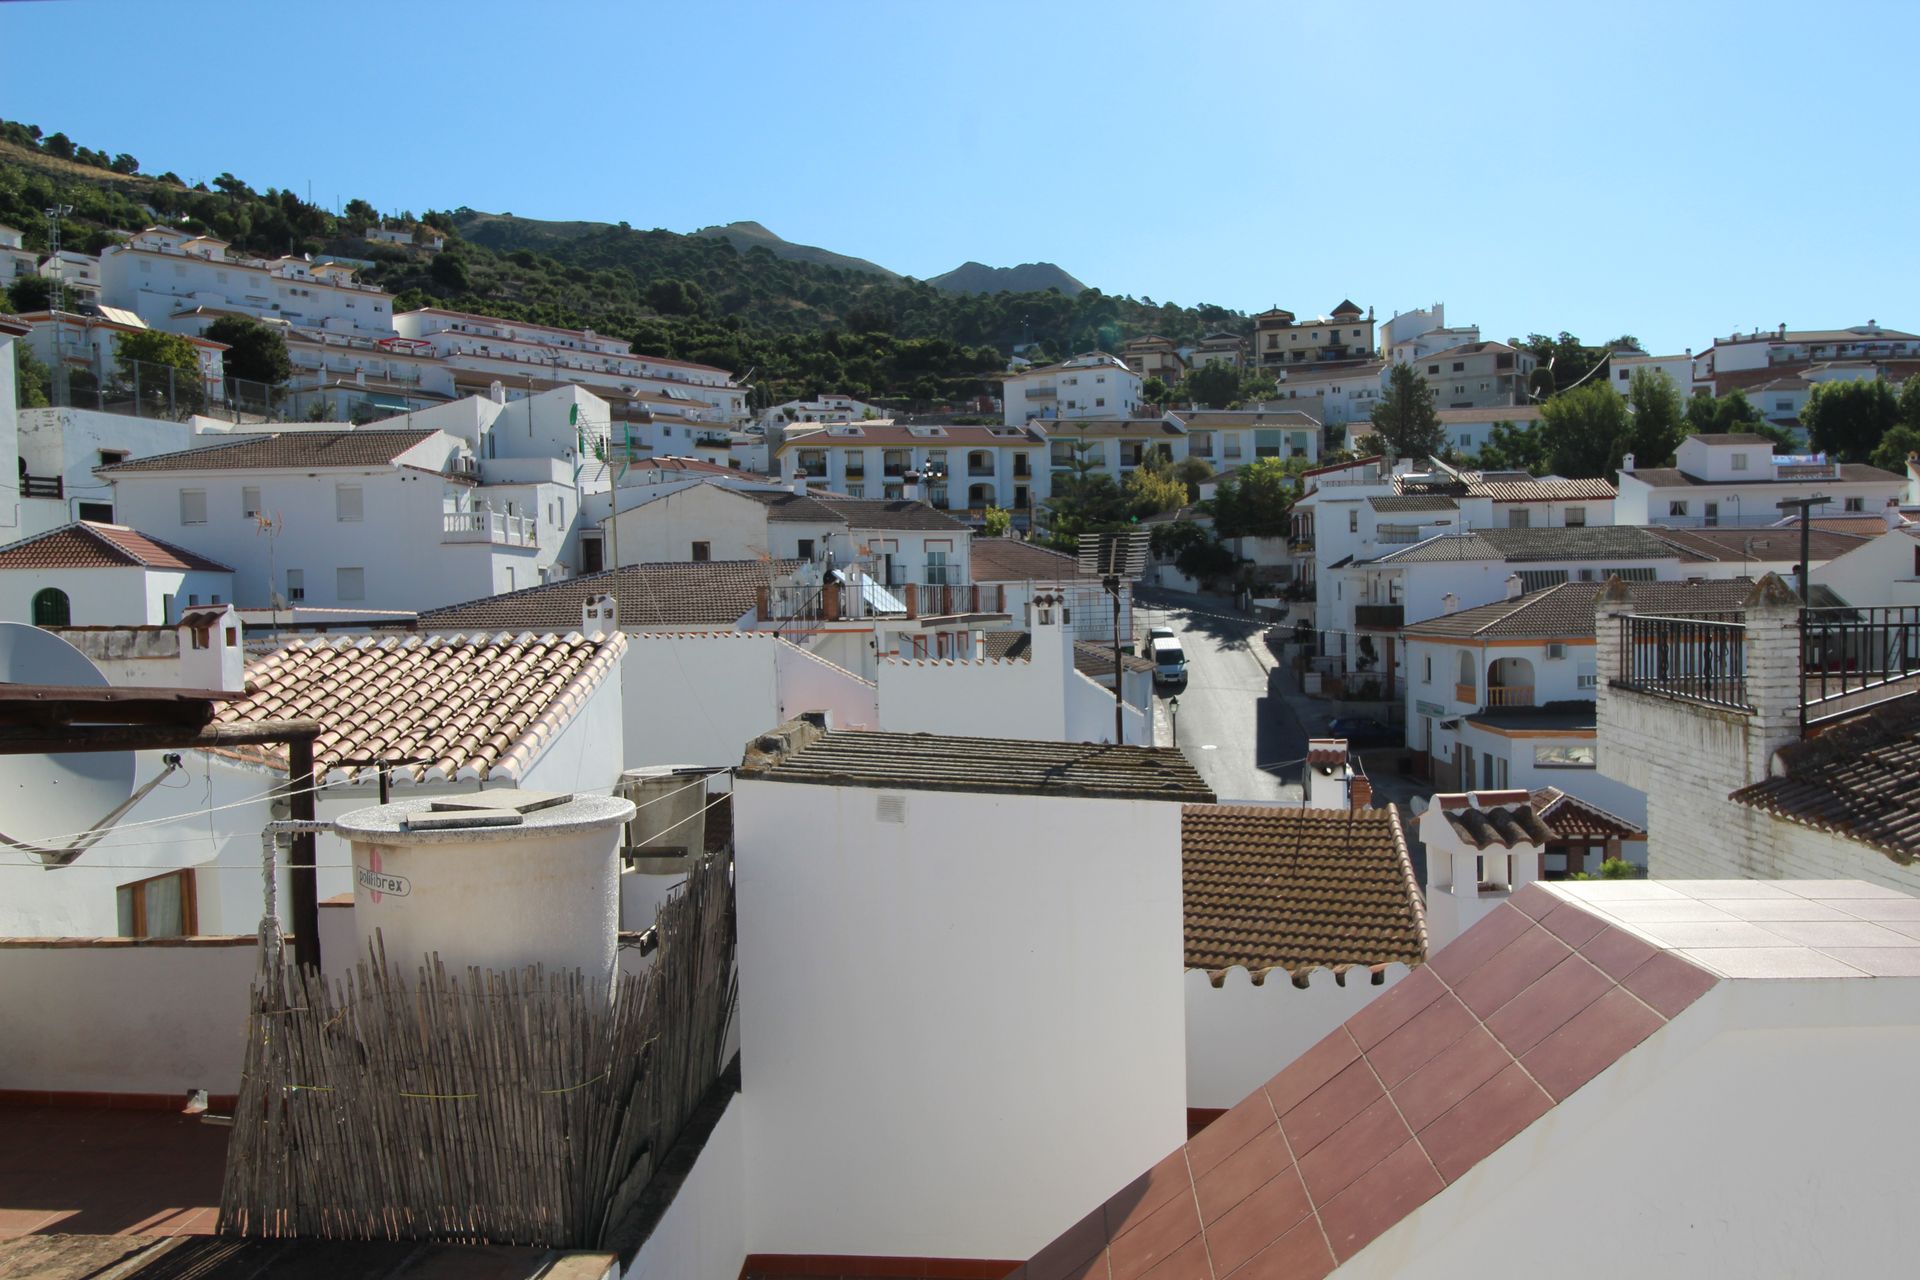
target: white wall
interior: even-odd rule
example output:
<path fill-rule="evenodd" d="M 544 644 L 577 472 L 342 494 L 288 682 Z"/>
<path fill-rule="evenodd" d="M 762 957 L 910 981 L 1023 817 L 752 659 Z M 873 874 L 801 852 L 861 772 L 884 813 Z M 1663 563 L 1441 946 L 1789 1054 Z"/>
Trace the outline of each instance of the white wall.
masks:
<path fill-rule="evenodd" d="M 890 731 L 1061 741 L 1067 740 L 1065 677 L 1057 660 L 1051 664 L 1033 661 L 985 659 L 882 659 L 877 674 L 880 723 Z"/>
<path fill-rule="evenodd" d="M 53 529 L 79 518 L 81 502 L 114 505 L 113 484 L 93 473 L 104 450 L 122 453 L 135 459 L 216 442 L 218 438 L 197 437 L 192 423 L 68 408 L 40 408 L 19 412 L 20 456 L 27 461 L 29 472 L 38 477 L 61 476 L 66 496 L 61 501 L 35 500 L 27 504 L 30 516 L 21 536 Z M 142 530 L 166 538 L 167 532 Z M 115 522 L 125 523 L 115 511 Z"/>
<path fill-rule="evenodd" d="M 653 765 L 697 765 L 721 767 L 739 765 L 749 740 L 781 724 L 779 689 L 776 677 L 776 652 L 781 642 L 770 633 L 709 632 L 692 634 L 630 633 L 624 665 L 625 768 Z"/>
<path fill-rule="evenodd" d="M 201 1087 L 217 1095 L 238 1093 L 245 1051 L 249 988 L 258 964 L 257 942 L 252 936 L 203 940 L 192 945 L 115 942 L 59 947 L 0 942 L 0 1008 L 6 1011 L 7 1033 L 0 1036 L 0 1090 L 179 1094 Z"/>
<path fill-rule="evenodd" d="M 783 640 L 776 646 L 775 663 L 779 700 L 777 723 L 782 723 L 805 711 L 827 711 L 831 728 L 879 728 L 877 685 L 800 646 Z"/>
<path fill-rule="evenodd" d="M 750 1251 L 979 1258 L 1025 1258 L 1184 1140 L 1186 1099 L 1178 804 L 822 786 L 741 778 L 735 789 L 743 1082 Z M 902 825 L 877 821 L 876 799 L 890 793 L 905 801 Z"/>
<path fill-rule="evenodd" d="M 694 541 L 708 542 L 711 560 L 752 560 L 772 554 L 766 505 L 718 485 L 697 483 L 656 495 L 649 494 L 650 500 L 618 514 L 609 533 L 609 564 L 616 549 L 620 565 L 660 562 L 690 562 Z"/>
<path fill-rule="evenodd" d="M 737 1280 L 746 1256 L 752 1206 L 745 1198 L 746 1186 L 743 1105 L 738 1094 L 729 1103 L 668 1208 L 623 1274 L 624 1280 Z"/>
<path fill-rule="evenodd" d="M 1348 972 L 1343 985 L 1329 969 L 1312 971 L 1307 989 L 1294 987 L 1290 974 L 1280 969 L 1267 974 L 1264 982 L 1255 985 L 1245 967 L 1230 968 L 1217 989 L 1203 970 L 1188 970 L 1185 975 L 1185 1004 L 1188 1105 L 1195 1108 L 1231 1108 L 1410 972 L 1405 965 L 1386 965 L 1379 985 L 1365 967 Z"/>
<path fill-rule="evenodd" d="M 1920 540 L 1896 530 L 1876 537 L 1813 569 L 1812 581 L 1831 588 L 1844 600 L 1855 605 L 1920 605 Z M 1797 546 L 1798 534 L 1789 530 L 1783 540 Z"/>
<path fill-rule="evenodd" d="M 1568 1277 L 1896 1276 L 1913 1270 L 1906 1171 L 1920 1107 L 1908 1082 L 1920 1054 L 1920 1029 L 1912 1025 L 1920 981 L 1894 978 L 1864 981 L 1725 982 L 1342 1266 L 1355 1280 L 1462 1280 L 1495 1274 Z M 1598 1205 L 1579 1227 L 1568 1220 L 1568 1204 Z"/>

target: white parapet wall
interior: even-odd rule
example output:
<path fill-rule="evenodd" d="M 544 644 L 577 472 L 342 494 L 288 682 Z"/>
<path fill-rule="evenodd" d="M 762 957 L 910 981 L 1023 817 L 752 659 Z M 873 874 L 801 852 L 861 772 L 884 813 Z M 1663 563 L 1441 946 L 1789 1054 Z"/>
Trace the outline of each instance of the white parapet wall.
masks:
<path fill-rule="evenodd" d="M 1343 984 L 1331 970 L 1313 970 L 1305 988 L 1296 987 L 1287 971 L 1273 970 L 1257 985 L 1246 969 L 1236 966 L 1228 970 L 1217 988 L 1203 970 L 1188 970 L 1185 977 L 1188 1106 L 1197 1109 L 1231 1108 L 1410 972 L 1404 964 L 1385 965 L 1377 985 L 1369 969 L 1349 970 Z"/>
<path fill-rule="evenodd" d="M 741 1103 L 737 1094 L 718 1121 L 669 1207 L 623 1272 L 623 1280 L 738 1280 L 746 1254 L 751 1206 L 746 1201 L 745 1153 Z"/>
<path fill-rule="evenodd" d="M 193 1088 L 224 1096 L 238 1093 L 245 1049 L 250 986 L 258 963 L 257 939 L 243 936 L 144 940 L 110 938 L 0 939 L 0 1010 L 4 1010 L 5 1032 L 0 1034 L 0 1090 L 185 1096 Z"/>

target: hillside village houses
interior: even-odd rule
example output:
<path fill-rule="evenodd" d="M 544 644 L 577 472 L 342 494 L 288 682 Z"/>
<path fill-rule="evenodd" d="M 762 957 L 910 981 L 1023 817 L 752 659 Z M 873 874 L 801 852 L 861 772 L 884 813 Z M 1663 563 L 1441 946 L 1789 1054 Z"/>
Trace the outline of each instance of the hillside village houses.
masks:
<path fill-rule="evenodd" d="M 1793 513 L 1780 507 L 1783 501 L 1816 496 L 1829 500 L 1813 510 L 1815 515 L 1878 514 L 1905 497 L 1905 478 L 1866 464 L 1833 462 L 1816 455 L 1796 457 L 1776 454 L 1771 439 L 1756 432 L 1690 436 L 1679 445 L 1673 467 L 1640 467 L 1630 454 L 1620 470 L 1616 518 L 1622 523 L 1683 527 L 1764 526 Z"/>
<path fill-rule="evenodd" d="M 1142 377 L 1129 368 L 1123 360 L 1103 352 L 1091 352 L 1048 366 L 1025 368 L 1002 375 L 1003 421 L 1007 427 L 1021 427 L 1035 419 L 1118 418 L 1131 416 L 1141 405 Z"/>

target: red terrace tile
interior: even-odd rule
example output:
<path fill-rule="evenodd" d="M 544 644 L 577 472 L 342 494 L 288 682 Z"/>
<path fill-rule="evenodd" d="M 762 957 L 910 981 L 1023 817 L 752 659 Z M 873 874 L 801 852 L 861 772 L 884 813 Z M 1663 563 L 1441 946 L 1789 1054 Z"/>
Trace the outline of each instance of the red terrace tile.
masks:
<path fill-rule="evenodd" d="M 1257 1091 L 1214 1121 L 1189 1140 L 1186 1148 L 1189 1166 L 1195 1180 L 1203 1178 L 1216 1165 L 1262 1132 L 1277 1128 L 1277 1118 L 1264 1090 Z"/>
<path fill-rule="evenodd" d="M 1264 1089 L 1276 1114 L 1283 1115 L 1325 1084 L 1360 1056 L 1360 1050 L 1344 1026 L 1336 1029 L 1267 1082 Z"/>
<path fill-rule="evenodd" d="M 1614 979 L 1620 981 L 1656 954 L 1658 949 L 1636 936 L 1610 925 L 1604 925 L 1592 938 L 1579 944 L 1578 949 L 1583 957 Z"/>
<path fill-rule="evenodd" d="M 1663 1025 L 1663 1019 L 1623 989 L 1610 990 L 1529 1052 L 1520 1062 L 1555 1100 L 1563 1100 Z"/>
<path fill-rule="evenodd" d="M 1559 907 L 1540 920 L 1541 926 L 1572 947 L 1578 948 L 1591 939 L 1605 927 L 1605 922 L 1579 907 L 1563 902 Z"/>
<path fill-rule="evenodd" d="M 1347 1021 L 1346 1028 L 1363 1051 L 1369 1049 L 1404 1024 L 1428 1005 L 1445 990 L 1444 984 L 1424 965 L 1413 971 L 1387 991 L 1367 1004 Z"/>
<path fill-rule="evenodd" d="M 1204 1230 L 1216 1275 L 1225 1276 L 1304 1220 L 1318 1233 L 1318 1226 L 1310 1219 L 1311 1205 L 1298 1171 L 1290 1166 Z"/>
<path fill-rule="evenodd" d="M 1340 1195 L 1320 1207 L 1320 1222 L 1336 1257 L 1343 1262 L 1441 1190 L 1444 1184 L 1418 1142 L 1409 1141 L 1367 1172 Z"/>
<path fill-rule="evenodd" d="M 1036 1254 L 1027 1264 L 1028 1280 L 1064 1280 L 1083 1271 L 1088 1260 L 1098 1256 L 1107 1243 L 1103 1206 L 1097 1208 Z"/>
<path fill-rule="evenodd" d="M 1321 1280 L 1333 1270 L 1335 1263 L 1318 1219 L 1309 1218 L 1293 1228 L 1231 1275 L 1234 1280 Z M 1227 1275 L 1220 1269 L 1216 1258 L 1216 1275 Z"/>
<path fill-rule="evenodd" d="M 1485 1027 L 1475 1026 L 1436 1058 L 1393 1087 L 1393 1099 L 1416 1132 L 1430 1124 L 1448 1108 L 1514 1064 L 1512 1055 Z"/>
<path fill-rule="evenodd" d="M 1366 1056 L 1385 1087 L 1392 1088 L 1477 1025 L 1475 1018 L 1452 992 L 1447 992 L 1405 1025 L 1370 1050 Z"/>
<path fill-rule="evenodd" d="M 1418 1138 L 1440 1174 L 1451 1183 L 1553 1106 L 1553 1102 L 1517 1063 L 1503 1070 L 1438 1119 L 1420 1131 Z"/>
<path fill-rule="evenodd" d="M 1144 1280 L 1213 1280 L 1213 1273 L 1205 1240 L 1197 1236 L 1146 1273 Z"/>
<path fill-rule="evenodd" d="M 1573 953 L 1569 946 L 1543 928 L 1533 927 L 1454 986 L 1459 998 L 1476 1015 L 1484 1019 L 1513 999 Z"/>
<path fill-rule="evenodd" d="M 1294 1163 L 1279 1129 L 1275 1127 L 1261 1133 L 1219 1164 L 1204 1177 L 1196 1179 L 1195 1185 L 1202 1221 L 1209 1224 L 1227 1213 L 1249 1194 L 1265 1184 Z"/>
<path fill-rule="evenodd" d="M 1484 1024 L 1516 1058 L 1520 1057 L 1615 985 L 1611 978 L 1574 954 L 1486 1019 Z"/>
<path fill-rule="evenodd" d="M 1192 1199 L 1192 1180 L 1187 1167 L 1184 1147 L 1176 1150 L 1109 1200 L 1104 1207 L 1108 1240 L 1116 1239 L 1133 1229 L 1177 1195 Z"/>
<path fill-rule="evenodd" d="M 1536 921 L 1541 920 L 1560 906 L 1563 900 L 1537 884 L 1528 884 L 1508 898 L 1509 903 Z"/>
<path fill-rule="evenodd" d="M 1201 1224 L 1190 1187 L 1185 1194 L 1175 1196 L 1129 1231 L 1114 1238 L 1107 1251 L 1111 1280 L 1132 1280 L 1145 1274 L 1200 1234 Z"/>
<path fill-rule="evenodd" d="M 1315 1203 L 1326 1203 L 1414 1136 L 1390 1097 L 1382 1097 L 1313 1151 L 1300 1163 L 1300 1173 Z"/>
<path fill-rule="evenodd" d="M 1718 982 L 1716 976 L 1668 952 L 1659 952 L 1623 980 L 1622 985 L 1669 1020 L 1676 1016 Z"/>
<path fill-rule="evenodd" d="M 1533 926 L 1532 918 L 1507 903 L 1503 903 L 1486 917 L 1430 958 L 1427 967 L 1446 983 L 1455 984 Z"/>
<path fill-rule="evenodd" d="M 1227 1108 L 1202 1108 L 1188 1107 L 1186 1111 L 1187 1121 L 1187 1137 L 1192 1139 L 1225 1114 Z"/>
<path fill-rule="evenodd" d="M 1297 1160 L 1302 1159 L 1318 1145 L 1381 1096 L 1383 1089 L 1370 1065 L 1363 1059 L 1353 1063 L 1298 1106 L 1281 1116 L 1281 1126 Z"/>

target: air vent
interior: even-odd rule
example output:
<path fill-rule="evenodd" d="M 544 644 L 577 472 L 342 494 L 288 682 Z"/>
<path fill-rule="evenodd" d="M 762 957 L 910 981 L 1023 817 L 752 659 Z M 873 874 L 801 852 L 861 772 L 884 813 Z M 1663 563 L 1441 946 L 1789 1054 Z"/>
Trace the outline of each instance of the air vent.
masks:
<path fill-rule="evenodd" d="M 892 794 L 881 794 L 876 799 L 876 820 L 882 823 L 895 824 L 904 824 L 906 820 L 906 802 L 904 796 Z"/>

